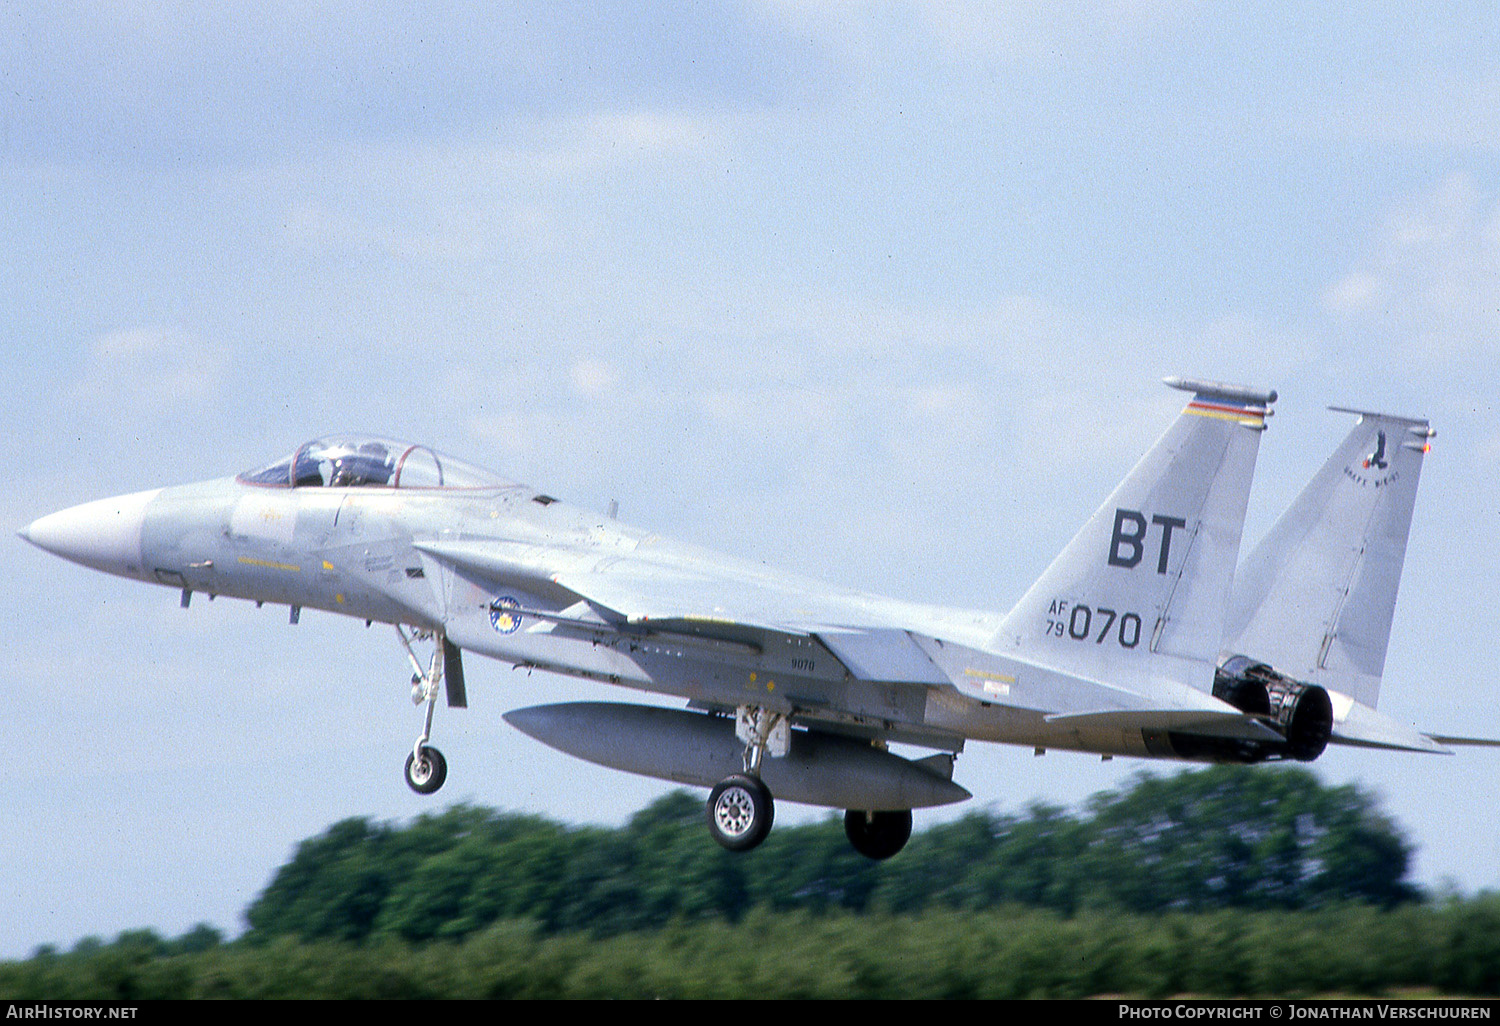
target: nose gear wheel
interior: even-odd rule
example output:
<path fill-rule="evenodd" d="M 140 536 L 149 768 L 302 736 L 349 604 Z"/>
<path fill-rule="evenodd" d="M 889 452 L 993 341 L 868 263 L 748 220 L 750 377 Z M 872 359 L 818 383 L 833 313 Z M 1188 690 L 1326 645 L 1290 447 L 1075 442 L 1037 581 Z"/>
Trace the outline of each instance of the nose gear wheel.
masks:
<path fill-rule="evenodd" d="M 439 750 L 430 746 L 421 745 L 407 757 L 405 768 L 405 779 L 412 790 L 420 794 L 430 794 L 438 790 L 445 781 L 447 772 L 446 761 Z"/>

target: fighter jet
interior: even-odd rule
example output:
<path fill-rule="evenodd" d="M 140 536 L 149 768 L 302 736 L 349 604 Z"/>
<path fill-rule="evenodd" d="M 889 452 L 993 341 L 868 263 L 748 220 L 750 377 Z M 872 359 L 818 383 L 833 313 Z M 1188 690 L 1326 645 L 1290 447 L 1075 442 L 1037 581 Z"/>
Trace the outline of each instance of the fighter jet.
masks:
<path fill-rule="evenodd" d="M 418 444 L 364 436 L 323 437 L 266 466 L 227 478 L 103 499 L 41 517 L 20 532 L 27 541 L 80 565 L 178 590 L 184 608 L 196 593 L 287 605 L 294 623 L 305 607 L 393 625 L 412 668 L 413 699 L 426 710 L 404 772 L 411 789 L 431 794 L 443 784 L 448 766 L 430 739 L 438 694 L 452 707 L 466 707 L 464 651 L 515 665 L 670 696 L 686 706 L 565 702 L 512 711 L 504 717 L 522 732 L 572 755 L 618 769 L 710 789 L 705 813 L 713 839 L 730 850 L 752 850 L 770 831 L 776 799 L 844 809 L 849 841 L 870 858 L 894 856 L 910 836 L 913 810 L 970 797 L 953 779 L 955 758 L 970 740 L 1163 759 L 1248 763 L 1316 759 L 1331 741 L 1435 751 L 1441 742 L 1373 712 L 1422 453 L 1431 434 L 1424 422 L 1369 415 L 1247 564 L 1245 585 L 1231 599 L 1251 477 L 1274 391 L 1169 377 L 1191 396 L 1179 416 L 1008 614 L 933 607 L 855 592 L 680 543 L 574 506 Z M 931 750 L 926 758 L 903 758 L 890 744 Z"/>

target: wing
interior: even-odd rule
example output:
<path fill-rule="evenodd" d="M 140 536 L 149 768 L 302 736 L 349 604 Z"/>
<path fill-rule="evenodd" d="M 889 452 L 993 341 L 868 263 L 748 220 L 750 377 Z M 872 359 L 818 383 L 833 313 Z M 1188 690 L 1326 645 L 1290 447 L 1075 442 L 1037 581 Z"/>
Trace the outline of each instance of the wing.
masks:
<path fill-rule="evenodd" d="M 770 635 L 806 637 L 822 631 L 865 632 L 917 626 L 966 639 L 980 639 L 998 623 L 992 614 L 909 603 L 836 587 L 813 579 L 772 571 L 753 563 L 694 547 L 653 538 L 628 552 L 552 542 L 462 541 L 414 541 L 417 550 L 459 571 L 492 582 L 513 582 L 541 589 L 558 588 L 585 605 L 597 624 L 643 633 L 672 632 L 731 641 Z M 878 680 L 904 679 L 884 667 Z"/>
<path fill-rule="evenodd" d="M 1197 731 L 1218 736 L 1265 738 L 1265 728 L 1209 694 L 1258 443 L 1271 393 L 1174 378 L 1168 383 L 1193 393 L 1179 417 L 1008 616 L 915 605 L 838 588 L 706 551 L 644 537 L 627 544 L 559 544 L 552 540 L 445 539 L 414 543 L 421 552 L 493 592 L 503 585 L 525 583 L 533 594 L 554 596 L 548 607 L 519 610 L 545 627 L 617 637 L 683 639 L 754 655 L 793 644 L 813 644 L 828 655 L 849 680 L 917 689 L 915 717 L 920 723 L 921 691 L 938 688 L 978 702 L 1023 710 L 1076 727 Z M 460 629 L 450 628 L 449 636 L 469 647 Z"/>

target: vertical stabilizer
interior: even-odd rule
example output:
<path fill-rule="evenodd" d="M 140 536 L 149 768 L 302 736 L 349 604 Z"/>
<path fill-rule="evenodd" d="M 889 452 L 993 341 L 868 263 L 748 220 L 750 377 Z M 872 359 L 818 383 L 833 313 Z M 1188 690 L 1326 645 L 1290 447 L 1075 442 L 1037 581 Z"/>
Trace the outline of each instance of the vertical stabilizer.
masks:
<path fill-rule="evenodd" d="M 1209 690 L 1224 634 L 1225 618 L 1259 440 L 1276 393 L 1217 383 L 1168 378 L 1165 383 L 1194 394 L 1176 421 L 1142 459 L 1008 615 L 993 642 L 996 650 L 1068 673 L 1146 692 L 1153 682 L 1175 682 Z"/>
<path fill-rule="evenodd" d="M 1433 432 L 1426 420 L 1335 408 L 1360 417 L 1344 441 L 1251 554 L 1237 573 L 1225 643 L 1226 654 L 1244 654 L 1300 680 L 1336 690 L 1372 708 L 1376 705 L 1421 468 Z"/>

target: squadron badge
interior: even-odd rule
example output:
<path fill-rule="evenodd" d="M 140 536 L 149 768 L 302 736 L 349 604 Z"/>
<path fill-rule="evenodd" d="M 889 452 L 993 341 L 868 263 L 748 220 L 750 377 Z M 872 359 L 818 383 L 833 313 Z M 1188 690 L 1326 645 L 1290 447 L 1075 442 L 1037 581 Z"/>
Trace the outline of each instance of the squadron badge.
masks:
<path fill-rule="evenodd" d="M 1366 469 L 1373 469 L 1383 470 L 1387 468 L 1388 464 L 1385 457 L 1386 443 L 1386 433 L 1381 429 L 1377 434 L 1377 445 L 1375 450 L 1364 459 L 1362 466 Z"/>
<path fill-rule="evenodd" d="M 520 603 L 513 596 L 502 596 L 489 603 L 489 614 L 492 627 L 496 632 L 509 635 L 520 628 L 522 617 L 516 612 L 520 607 Z"/>

